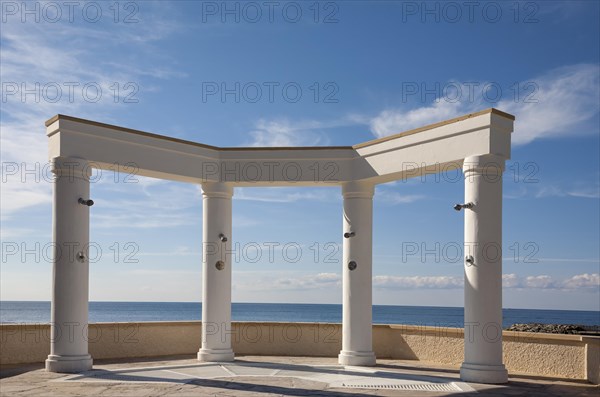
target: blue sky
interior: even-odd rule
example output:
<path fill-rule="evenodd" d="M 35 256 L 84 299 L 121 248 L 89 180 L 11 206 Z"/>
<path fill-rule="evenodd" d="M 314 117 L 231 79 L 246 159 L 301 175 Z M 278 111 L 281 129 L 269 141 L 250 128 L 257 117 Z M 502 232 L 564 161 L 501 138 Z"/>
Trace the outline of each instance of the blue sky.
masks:
<path fill-rule="evenodd" d="M 504 178 L 504 307 L 600 310 L 600 257 L 599 4 L 595 2 L 479 2 L 473 9 L 461 2 L 281 2 L 270 7 L 266 2 L 78 2 L 69 9 L 63 2 L 3 2 L 2 6 L 1 49 L 2 260 L 0 297 L 4 300 L 50 300 L 51 264 L 47 248 L 51 240 L 51 184 L 47 182 L 47 143 L 43 121 L 60 113 L 220 146 L 349 145 L 495 106 L 516 116 L 513 150 Z M 92 185 L 91 240 L 97 253 L 91 267 L 90 300 L 199 301 L 201 297 L 201 191 L 198 186 L 136 177 L 126 179 L 128 169 L 118 174 L 103 171 Z M 233 301 L 341 303 L 341 193 L 339 188 L 244 188 L 235 190 L 233 237 L 239 243 L 234 260 Z M 463 199 L 463 182 L 454 172 L 378 186 L 374 203 L 374 304 L 461 306 L 463 301 L 461 253 L 464 219 L 450 207 Z"/>

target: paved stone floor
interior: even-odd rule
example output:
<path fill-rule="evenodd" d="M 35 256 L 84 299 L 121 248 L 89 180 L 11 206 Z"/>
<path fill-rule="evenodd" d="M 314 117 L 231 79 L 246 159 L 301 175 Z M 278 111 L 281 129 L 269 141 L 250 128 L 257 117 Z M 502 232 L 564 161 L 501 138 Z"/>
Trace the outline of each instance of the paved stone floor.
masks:
<path fill-rule="evenodd" d="M 600 387 L 579 382 L 570 382 L 522 377 L 512 377 L 507 385 L 484 385 L 461 382 L 457 370 L 415 361 L 378 360 L 378 367 L 341 367 L 334 358 L 239 356 L 234 363 L 199 363 L 193 358 L 156 359 L 117 361 L 96 361 L 94 370 L 81 374 L 70 375 L 47 373 L 40 366 L 4 369 L 0 371 L 0 396 L 72 396 L 87 395 L 110 396 L 336 396 L 354 397 L 375 395 L 380 396 L 515 396 L 520 395 L 535 396 L 600 396 Z"/>

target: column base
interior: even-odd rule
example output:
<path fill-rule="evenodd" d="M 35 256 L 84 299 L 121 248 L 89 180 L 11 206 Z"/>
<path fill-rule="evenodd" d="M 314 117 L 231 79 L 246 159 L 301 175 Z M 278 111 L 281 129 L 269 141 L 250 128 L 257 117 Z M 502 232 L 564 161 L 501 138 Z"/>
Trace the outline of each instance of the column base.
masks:
<path fill-rule="evenodd" d="M 234 352 L 230 349 L 200 349 L 197 355 L 197 360 L 204 362 L 229 362 L 234 361 Z"/>
<path fill-rule="evenodd" d="M 92 369 L 93 361 L 92 357 L 89 355 L 71 356 L 49 355 L 45 362 L 45 368 L 47 372 L 64 373 L 77 373 L 87 371 Z"/>
<path fill-rule="evenodd" d="M 376 366 L 376 358 L 373 352 L 366 352 L 344 351 L 342 350 L 338 356 L 338 360 L 339 364 L 343 365 L 356 366 Z"/>
<path fill-rule="evenodd" d="M 463 363 L 460 369 L 460 377 L 463 381 L 468 382 L 488 384 L 500 384 L 508 382 L 508 373 L 504 365 L 491 365 L 475 364 Z"/>

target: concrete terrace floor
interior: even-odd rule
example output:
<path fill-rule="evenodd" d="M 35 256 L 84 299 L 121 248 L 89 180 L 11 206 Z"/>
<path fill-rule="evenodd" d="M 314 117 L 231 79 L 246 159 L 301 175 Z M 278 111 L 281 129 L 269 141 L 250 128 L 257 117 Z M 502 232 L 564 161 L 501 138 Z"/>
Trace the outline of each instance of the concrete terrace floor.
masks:
<path fill-rule="evenodd" d="M 241 356 L 233 363 L 201 363 L 190 357 L 109 361 L 96 361 L 93 370 L 83 374 L 72 375 L 48 373 L 40 366 L 0 369 L 0 396 L 78 396 L 83 395 L 106 396 L 279 396 L 424 396 L 515 396 L 520 395 L 535 396 L 600 396 L 600 387 L 580 382 L 572 382 L 526 377 L 512 377 L 507 385 L 485 385 L 461 382 L 457 370 L 415 361 L 379 360 L 377 367 L 340 367 L 334 358 L 253 356 Z"/>

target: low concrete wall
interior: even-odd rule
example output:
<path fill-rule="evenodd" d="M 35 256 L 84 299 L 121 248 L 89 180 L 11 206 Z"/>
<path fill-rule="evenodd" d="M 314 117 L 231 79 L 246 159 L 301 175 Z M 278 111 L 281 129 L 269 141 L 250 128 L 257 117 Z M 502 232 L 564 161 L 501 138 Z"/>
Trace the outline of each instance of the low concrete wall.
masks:
<path fill-rule="evenodd" d="M 504 363 L 511 374 L 519 374 L 585 380 L 600 384 L 600 338 L 571 335 L 538 334 L 503 331 Z M 90 354 L 96 359 L 151 357 L 196 353 L 200 347 L 201 322 L 187 322 L 99 323 L 80 328 L 76 326 L 61 331 L 61 337 L 67 337 L 74 332 L 84 332 L 88 337 Z M 232 337 L 235 354 L 246 355 L 313 356 L 336 357 L 341 348 L 341 324 L 306 323 L 235 322 L 231 330 L 215 330 L 225 337 Z M 373 325 L 374 350 L 377 357 L 406 360 L 417 360 L 455 366 L 459 366 L 463 359 L 463 330 L 458 328 L 394 325 Z M 4 365 L 43 362 L 49 353 L 50 337 L 50 326 L 46 324 L 0 324 L 0 364 Z"/>
<path fill-rule="evenodd" d="M 510 374 L 519 374 L 572 379 L 587 380 L 596 384 L 600 383 L 600 338 L 574 335 L 566 335 L 503 331 L 503 361 Z M 415 359 L 457 366 L 463 362 L 464 329 L 454 328 L 428 327 L 393 325 L 389 325 L 394 339 L 406 345 L 410 350 L 407 355 L 406 349 L 401 351 L 400 357 L 409 359 L 411 352 Z M 398 352 L 392 352 L 392 358 L 398 358 Z"/>

